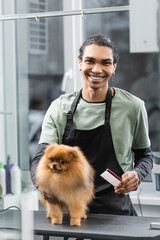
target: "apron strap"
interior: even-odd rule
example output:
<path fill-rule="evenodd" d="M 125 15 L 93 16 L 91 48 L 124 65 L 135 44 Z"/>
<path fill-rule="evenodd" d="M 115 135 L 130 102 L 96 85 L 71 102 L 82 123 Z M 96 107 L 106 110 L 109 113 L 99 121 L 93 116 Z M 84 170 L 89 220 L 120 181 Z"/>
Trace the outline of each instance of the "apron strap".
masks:
<path fill-rule="evenodd" d="M 105 117 L 105 124 L 106 126 L 110 125 L 110 115 L 111 111 L 112 97 L 112 92 L 110 87 L 108 85 L 108 89 L 106 98 L 106 102 Z"/>
<path fill-rule="evenodd" d="M 77 107 L 78 103 L 82 93 L 82 89 L 81 89 L 74 100 L 68 113 L 67 114 L 67 122 L 66 126 L 67 128 L 71 128 L 73 121 L 73 116 Z"/>

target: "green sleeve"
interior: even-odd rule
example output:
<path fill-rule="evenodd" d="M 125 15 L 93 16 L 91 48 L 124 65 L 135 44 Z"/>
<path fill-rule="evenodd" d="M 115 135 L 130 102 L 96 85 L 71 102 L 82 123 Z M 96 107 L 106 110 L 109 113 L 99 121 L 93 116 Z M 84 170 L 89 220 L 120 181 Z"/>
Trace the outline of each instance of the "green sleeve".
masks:
<path fill-rule="evenodd" d="M 39 143 L 39 144 L 44 143 L 49 143 L 47 144 L 54 143 L 58 143 L 59 141 L 58 133 L 56 125 L 54 120 L 53 118 L 54 114 L 56 119 L 56 111 L 54 111 L 53 104 L 53 102 L 50 107 L 48 109 L 45 115 L 42 125 L 42 129 L 40 138 Z"/>
<path fill-rule="evenodd" d="M 133 145 L 132 148 L 135 149 L 143 149 L 149 147 L 150 147 L 150 140 L 148 134 L 148 120 L 147 113 L 145 108 L 144 103 L 142 100 L 139 105 L 139 110 L 137 114 L 137 118 L 134 131 Z"/>

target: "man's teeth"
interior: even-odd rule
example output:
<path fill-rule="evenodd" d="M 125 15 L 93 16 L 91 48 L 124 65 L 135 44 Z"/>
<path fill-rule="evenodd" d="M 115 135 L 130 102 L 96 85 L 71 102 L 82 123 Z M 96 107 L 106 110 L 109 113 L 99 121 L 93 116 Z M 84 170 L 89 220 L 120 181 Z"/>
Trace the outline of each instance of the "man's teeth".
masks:
<path fill-rule="evenodd" d="M 103 78 L 102 76 L 100 77 L 89 76 L 94 80 L 99 80 Z"/>

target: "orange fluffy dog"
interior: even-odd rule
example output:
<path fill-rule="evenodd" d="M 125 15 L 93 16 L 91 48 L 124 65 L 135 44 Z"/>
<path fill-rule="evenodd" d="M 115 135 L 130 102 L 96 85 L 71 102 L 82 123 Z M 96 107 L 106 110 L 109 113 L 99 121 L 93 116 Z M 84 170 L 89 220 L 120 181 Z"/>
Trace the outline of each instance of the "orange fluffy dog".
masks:
<path fill-rule="evenodd" d="M 60 144 L 51 144 L 46 148 L 45 152 L 40 161 L 37 168 L 36 173 L 36 178 L 38 190 L 42 193 L 45 192 L 56 197 L 57 201 L 53 203 L 45 200 L 41 193 L 42 202 L 44 204 L 47 210 L 47 218 L 51 218 L 52 224 L 62 224 L 63 211 L 69 211 L 70 215 L 70 225 L 81 225 L 81 218 L 87 218 L 86 214 L 87 206 L 92 200 L 94 196 L 94 186 L 93 182 L 94 176 L 94 171 L 83 154 L 78 147 L 71 147 L 66 145 Z"/>

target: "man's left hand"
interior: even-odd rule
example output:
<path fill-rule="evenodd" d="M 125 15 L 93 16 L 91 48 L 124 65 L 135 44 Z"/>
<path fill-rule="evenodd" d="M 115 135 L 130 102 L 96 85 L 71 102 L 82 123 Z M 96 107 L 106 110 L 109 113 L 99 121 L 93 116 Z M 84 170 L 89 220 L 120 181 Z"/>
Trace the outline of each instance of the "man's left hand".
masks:
<path fill-rule="evenodd" d="M 128 193 L 137 189 L 138 188 L 139 180 L 138 173 L 134 170 L 130 171 L 128 171 L 122 175 L 122 180 L 119 184 L 119 185 L 114 188 L 115 189 L 115 193 L 121 194 Z"/>

